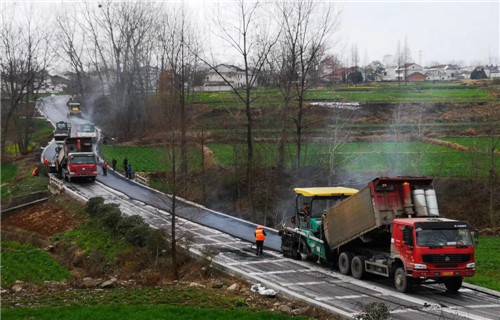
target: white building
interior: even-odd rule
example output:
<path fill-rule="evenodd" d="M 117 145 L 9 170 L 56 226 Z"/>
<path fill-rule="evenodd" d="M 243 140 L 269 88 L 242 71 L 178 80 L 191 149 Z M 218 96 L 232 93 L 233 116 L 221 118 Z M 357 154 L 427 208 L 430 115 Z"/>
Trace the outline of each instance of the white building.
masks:
<path fill-rule="evenodd" d="M 424 73 L 424 71 L 423 67 L 415 63 L 407 63 L 402 66 L 396 69 L 396 75 L 397 79 L 404 80 L 406 79 L 404 78 L 414 73 Z"/>
<path fill-rule="evenodd" d="M 207 73 L 203 86 L 195 89 L 197 91 L 227 91 L 231 90 L 231 86 L 235 88 L 239 88 L 244 86 L 246 81 L 245 76 L 244 70 L 236 66 L 230 65 L 222 64 L 215 67 L 217 71 L 210 69 Z M 227 82 L 231 83 L 229 86 Z"/>

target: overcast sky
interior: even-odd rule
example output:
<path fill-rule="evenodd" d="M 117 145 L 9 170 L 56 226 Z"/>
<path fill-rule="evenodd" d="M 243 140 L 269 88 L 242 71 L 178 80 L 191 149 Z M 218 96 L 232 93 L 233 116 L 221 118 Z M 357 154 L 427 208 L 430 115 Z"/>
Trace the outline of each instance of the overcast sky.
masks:
<path fill-rule="evenodd" d="M 454 61 L 462 61 L 467 64 L 476 63 L 500 63 L 500 50 L 499 46 L 500 38 L 500 0 L 478 1 L 429 1 L 425 0 L 403 1 L 390 0 L 382 1 L 334 1 L 341 14 L 340 27 L 330 44 L 331 50 L 349 55 L 351 44 L 357 44 L 361 63 L 382 59 L 385 54 L 395 54 L 398 40 L 402 42 L 407 38 L 414 62 L 426 64 L 436 61 L 443 63 Z M 203 39 L 207 42 L 215 42 L 213 33 L 205 27 L 213 15 L 216 1 L 186 0 L 186 6 L 196 18 Z M 20 1 L 26 6 L 27 4 L 42 15 L 48 17 L 70 5 L 76 1 L 60 1 Z M 228 1 L 218 2 L 222 9 Z"/>

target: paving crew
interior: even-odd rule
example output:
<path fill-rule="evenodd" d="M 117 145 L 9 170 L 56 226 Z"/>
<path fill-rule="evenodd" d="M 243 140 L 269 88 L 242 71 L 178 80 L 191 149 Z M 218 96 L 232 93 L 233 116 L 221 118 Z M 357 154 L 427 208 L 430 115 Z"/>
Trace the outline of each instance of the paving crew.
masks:
<path fill-rule="evenodd" d="M 123 161 L 123 165 L 125 174 L 128 178 L 128 160 L 126 157 Z"/>
<path fill-rule="evenodd" d="M 256 230 L 255 232 L 256 248 L 256 255 L 262 255 L 263 253 L 263 245 L 266 238 L 266 233 L 264 229 L 264 227 L 259 225 Z"/>
<path fill-rule="evenodd" d="M 103 160 L 102 165 L 102 171 L 104 176 L 107 176 L 108 166 L 108 164 L 106 160 Z"/>

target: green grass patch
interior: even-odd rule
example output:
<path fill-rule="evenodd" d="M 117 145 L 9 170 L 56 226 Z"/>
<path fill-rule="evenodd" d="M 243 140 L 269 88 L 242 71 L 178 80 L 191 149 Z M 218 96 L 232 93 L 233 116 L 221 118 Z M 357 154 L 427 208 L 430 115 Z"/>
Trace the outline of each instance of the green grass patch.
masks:
<path fill-rule="evenodd" d="M 56 262 L 49 254 L 33 246 L 9 241 L 2 241 L 1 256 L 1 273 L 2 287 L 9 287 L 17 280 L 39 284 L 45 281 L 62 281 L 68 279 L 70 275 L 69 271 Z"/>
<path fill-rule="evenodd" d="M 124 319 L 187 319 L 191 320 L 200 319 L 217 319 L 221 320 L 228 319 L 238 319 L 242 320 L 265 319 L 275 320 L 282 319 L 289 319 L 290 317 L 282 314 L 250 310 L 236 310 L 214 309 L 174 306 L 162 305 L 109 305 L 103 306 L 68 307 L 12 310 L 6 310 L 1 313 L 3 317 L 11 319 L 71 319 L 76 320 L 83 319 L 115 319 L 119 320 Z"/>
<path fill-rule="evenodd" d="M 171 156 L 168 150 L 163 147 L 149 147 L 127 146 L 116 146 L 104 145 L 100 148 L 105 159 L 111 164 L 112 159 L 117 159 L 117 170 L 124 171 L 123 165 L 123 161 L 126 157 L 135 172 L 166 172 L 171 170 Z M 188 166 L 192 169 L 198 170 L 201 166 L 201 150 L 192 148 L 188 150 Z M 180 163 L 180 152 L 178 149 L 176 154 L 177 162 Z"/>
<path fill-rule="evenodd" d="M 467 282 L 488 288 L 495 290 L 500 291 L 500 270 L 498 267 L 500 264 L 500 237 L 480 237 L 479 243 L 476 249 L 476 265 L 477 269 L 475 277 L 465 279 Z"/>
<path fill-rule="evenodd" d="M 14 163 L 10 163 L 6 164 L 1 164 L 1 184 L 7 183 L 14 179 L 16 177 L 18 168 Z"/>
<path fill-rule="evenodd" d="M 2 176 L 1 199 L 3 205 L 7 205 L 13 198 L 22 197 L 33 193 L 47 190 L 48 181 L 48 177 L 42 174 L 38 176 L 32 176 L 32 171 L 37 164 L 30 158 L 25 158 L 20 160 L 19 160 L 14 163 L 7 165 L 2 164 Z M 4 181 L 4 166 L 8 166 L 5 172 L 7 176 Z M 12 165 L 17 168 L 13 170 Z"/>
<path fill-rule="evenodd" d="M 500 151 L 500 137 L 496 137 L 447 137 L 442 139 L 444 140 L 459 144 L 481 152 L 486 152 L 490 151 L 492 146 L 495 145 L 496 149 L 494 150 Z"/>
<path fill-rule="evenodd" d="M 63 234 L 55 236 L 54 240 L 69 243 L 74 243 L 88 254 L 91 254 L 97 252 L 104 255 L 109 263 L 113 263 L 117 257 L 131 250 L 131 246 L 126 243 L 124 239 L 118 239 L 112 236 L 109 232 L 105 230 L 95 221 L 90 221 L 78 228 L 67 232 Z"/>

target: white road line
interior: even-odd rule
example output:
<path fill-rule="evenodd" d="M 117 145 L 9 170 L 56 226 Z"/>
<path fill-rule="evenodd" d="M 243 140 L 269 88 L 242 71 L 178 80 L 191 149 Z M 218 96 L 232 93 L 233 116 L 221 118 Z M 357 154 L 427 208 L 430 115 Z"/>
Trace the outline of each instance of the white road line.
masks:
<path fill-rule="evenodd" d="M 309 282 L 296 282 L 286 283 L 282 283 L 280 284 L 287 287 L 292 286 L 304 286 L 313 285 L 324 284 L 328 284 L 328 282 L 324 281 L 311 281 Z"/>
<path fill-rule="evenodd" d="M 254 275 L 270 275 L 277 274 L 292 273 L 305 271 L 307 270 L 300 269 L 296 270 L 292 269 L 288 270 L 271 271 L 253 272 L 249 272 L 249 274 Z"/>
<path fill-rule="evenodd" d="M 241 262 L 237 262 L 229 264 L 229 265 L 233 266 L 244 265 L 258 264 L 263 263 L 274 263 L 283 261 L 287 261 L 289 259 L 261 259 L 263 260 L 251 261 Z"/>
<path fill-rule="evenodd" d="M 360 294 L 362 295 L 352 295 L 336 296 L 332 296 L 316 297 L 315 300 L 322 301 L 338 300 L 353 299 L 357 299 L 361 298 L 368 297 L 368 295 Z"/>

